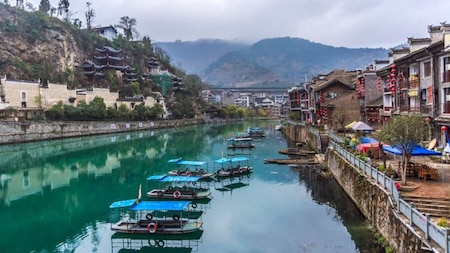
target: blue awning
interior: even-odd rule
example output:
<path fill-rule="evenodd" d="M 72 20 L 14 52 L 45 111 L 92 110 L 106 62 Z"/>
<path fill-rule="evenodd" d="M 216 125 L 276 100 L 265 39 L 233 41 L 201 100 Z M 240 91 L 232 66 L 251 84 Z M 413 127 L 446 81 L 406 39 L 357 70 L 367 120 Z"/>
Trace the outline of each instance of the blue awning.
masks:
<path fill-rule="evenodd" d="M 134 211 L 145 210 L 171 210 L 169 211 L 176 210 L 185 210 L 187 207 L 191 202 L 189 201 L 142 201 L 137 204 L 130 209 Z"/>
<path fill-rule="evenodd" d="M 130 207 L 135 204 L 136 204 L 137 200 L 135 199 L 131 199 L 129 200 L 124 200 L 115 202 L 110 205 L 110 208 L 119 208 Z"/>
<path fill-rule="evenodd" d="M 185 210 L 187 207 L 191 202 L 192 201 L 142 201 L 138 203 L 137 203 L 136 199 L 131 199 L 133 200 L 124 200 L 115 202 L 110 205 L 110 208 L 122 208 L 129 207 L 131 211 L 132 210 L 136 211 L 141 210 Z"/>
<path fill-rule="evenodd" d="M 238 162 L 247 161 L 250 159 L 246 157 L 234 157 L 232 158 L 223 158 L 213 161 L 216 163 L 222 164 L 224 163 L 231 162 L 229 163 Z"/>
<path fill-rule="evenodd" d="M 413 150 L 412 152 L 412 156 L 441 156 L 442 154 L 441 152 L 433 151 L 435 150 L 430 150 L 420 146 L 421 145 L 416 145 Z M 382 149 L 387 152 L 397 155 L 402 155 L 402 151 L 399 149 L 395 147 L 386 145 L 383 145 Z"/>
<path fill-rule="evenodd" d="M 159 175 L 155 175 L 147 178 L 147 180 L 153 180 L 163 182 L 196 182 L 200 180 L 202 178 L 198 176 L 177 176 Z"/>
<path fill-rule="evenodd" d="M 182 160 L 176 163 L 179 165 L 196 166 L 201 166 L 207 163 L 203 161 L 186 161 Z"/>
<path fill-rule="evenodd" d="M 175 159 L 171 159 L 167 162 L 170 163 L 177 163 L 183 159 L 181 158 L 177 158 Z"/>

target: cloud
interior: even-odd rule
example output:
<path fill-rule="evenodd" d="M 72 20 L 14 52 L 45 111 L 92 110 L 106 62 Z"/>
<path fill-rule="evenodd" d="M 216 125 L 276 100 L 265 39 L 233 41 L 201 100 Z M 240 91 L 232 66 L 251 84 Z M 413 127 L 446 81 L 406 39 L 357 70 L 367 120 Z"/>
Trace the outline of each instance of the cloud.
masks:
<path fill-rule="evenodd" d="M 95 10 L 94 26 L 102 26 L 118 24 L 121 17 L 128 16 L 137 20 L 137 29 L 141 36 L 147 36 L 156 41 L 171 41 L 178 40 L 189 41 L 205 38 L 236 40 L 255 42 L 264 38 L 285 37 L 297 37 L 328 45 L 350 47 L 393 47 L 406 42 L 408 37 L 428 37 L 427 25 L 437 25 L 449 18 L 450 1 L 438 0 L 428 3 L 418 0 L 401 0 L 395 1 L 381 0 L 374 2 L 351 0 L 334 1 L 322 0 L 309 1 L 305 0 L 174 0 L 156 0 L 148 1 L 142 0 L 122 1 L 91 0 L 91 8 Z M 85 22 L 84 14 L 87 10 L 86 2 L 74 2 L 69 6 L 73 16 Z M 35 6 L 39 6 L 39 0 L 28 1 Z M 56 6 L 58 1 L 52 0 L 52 6 Z"/>

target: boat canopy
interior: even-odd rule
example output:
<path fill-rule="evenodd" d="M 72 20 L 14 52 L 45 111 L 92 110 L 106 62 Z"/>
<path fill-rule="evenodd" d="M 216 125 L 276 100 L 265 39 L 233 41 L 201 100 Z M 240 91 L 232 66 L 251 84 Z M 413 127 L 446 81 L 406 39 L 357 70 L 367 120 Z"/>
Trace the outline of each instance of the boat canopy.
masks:
<path fill-rule="evenodd" d="M 136 211 L 143 210 L 185 210 L 191 202 L 192 201 L 142 201 L 137 203 L 136 199 L 132 199 L 130 200 L 124 200 L 115 202 L 110 205 L 110 209 L 117 208 L 121 208 L 130 207 L 130 210 Z"/>
<path fill-rule="evenodd" d="M 189 161 L 179 160 L 181 161 L 177 162 L 178 165 L 195 166 L 201 166 L 206 164 L 206 162 L 202 161 Z"/>
<path fill-rule="evenodd" d="M 177 158 L 175 159 L 171 159 L 167 162 L 170 163 L 177 163 L 183 159 L 181 158 Z"/>
<path fill-rule="evenodd" d="M 216 163 L 222 164 L 224 163 L 231 162 L 229 163 L 238 162 L 247 161 L 250 159 L 246 157 L 234 157 L 232 158 L 223 158 L 213 161 Z"/>
<path fill-rule="evenodd" d="M 247 137 L 241 137 L 243 138 L 238 137 L 238 138 L 231 137 L 226 140 L 228 141 L 251 141 L 254 139 Z"/>
<path fill-rule="evenodd" d="M 147 180 L 154 180 L 162 182 L 196 182 L 200 180 L 202 178 L 199 176 L 175 176 L 159 175 L 155 175 L 147 178 Z"/>

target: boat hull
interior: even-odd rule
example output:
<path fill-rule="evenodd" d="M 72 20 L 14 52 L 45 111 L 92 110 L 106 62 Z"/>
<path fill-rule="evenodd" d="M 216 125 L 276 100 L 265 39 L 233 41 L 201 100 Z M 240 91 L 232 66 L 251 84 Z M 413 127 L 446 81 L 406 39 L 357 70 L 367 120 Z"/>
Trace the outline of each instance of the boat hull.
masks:
<path fill-rule="evenodd" d="M 188 200 L 192 200 L 201 199 L 207 198 L 211 193 L 208 189 L 208 191 L 201 191 L 197 192 L 193 191 L 177 190 L 168 190 L 158 189 L 154 189 L 146 193 L 146 196 L 151 198 L 166 199 Z"/>
<path fill-rule="evenodd" d="M 116 223 L 111 225 L 111 230 L 121 233 L 130 234 L 165 234 L 163 235 L 172 234 L 186 234 L 201 230 L 203 222 L 199 221 L 195 221 L 185 220 L 181 221 L 159 220 L 140 220 L 138 221 L 120 221 Z"/>

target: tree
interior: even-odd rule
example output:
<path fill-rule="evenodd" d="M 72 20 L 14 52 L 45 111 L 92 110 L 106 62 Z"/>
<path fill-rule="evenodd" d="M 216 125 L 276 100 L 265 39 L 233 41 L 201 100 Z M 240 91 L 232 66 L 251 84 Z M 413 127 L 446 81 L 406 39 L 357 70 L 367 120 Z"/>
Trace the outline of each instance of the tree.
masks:
<path fill-rule="evenodd" d="M 347 120 L 348 116 L 348 111 L 344 108 L 341 107 L 335 111 L 332 115 L 333 118 L 339 123 L 340 129 L 345 129 L 345 121 Z"/>
<path fill-rule="evenodd" d="M 44 13 L 48 13 L 50 10 L 51 6 L 49 0 L 41 0 L 40 4 L 39 5 L 39 11 L 40 11 Z"/>
<path fill-rule="evenodd" d="M 87 30 L 90 31 L 92 27 L 92 21 L 95 16 L 95 12 L 94 10 L 89 7 L 91 7 L 91 3 L 90 2 L 86 2 L 86 5 L 88 9 L 86 13 L 85 12 L 86 22 Z"/>
<path fill-rule="evenodd" d="M 385 143 L 387 143 L 397 148 L 401 151 L 402 155 L 401 164 L 401 172 L 402 184 L 407 185 L 406 171 L 406 167 L 410 160 L 412 156 L 412 152 L 415 146 L 419 143 L 424 139 L 427 132 L 427 126 L 426 122 L 424 118 L 419 116 L 399 116 L 391 118 L 387 125 L 383 127 L 378 135 L 379 139 Z"/>
<path fill-rule="evenodd" d="M 137 23 L 136 19 L 132 18 L 127 17 L 129 16 L 124 16 L 123 18 L 122 16 L 118 25 L 116 25 L 116 27 L 122 29 L 124 35 L 127 40 L 128 41 L 132 40 L 135 37 L 137 37 L 138 33 L 135 27 L 137 24 Z"/>

